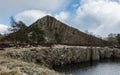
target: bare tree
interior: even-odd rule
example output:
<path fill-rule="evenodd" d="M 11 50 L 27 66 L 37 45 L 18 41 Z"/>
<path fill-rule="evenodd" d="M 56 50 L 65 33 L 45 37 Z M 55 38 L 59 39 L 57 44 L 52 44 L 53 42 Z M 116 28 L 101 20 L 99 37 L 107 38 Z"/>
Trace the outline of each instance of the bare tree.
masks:
<path fill-rule="evenodd" d="M 10 17 L 11 22 L 10 20 L 11 26 L 8 30 L 12 32 L 14 32 L 18 31 L 18 25 L 17 27 L 18 24 L 13 17 Z"/>

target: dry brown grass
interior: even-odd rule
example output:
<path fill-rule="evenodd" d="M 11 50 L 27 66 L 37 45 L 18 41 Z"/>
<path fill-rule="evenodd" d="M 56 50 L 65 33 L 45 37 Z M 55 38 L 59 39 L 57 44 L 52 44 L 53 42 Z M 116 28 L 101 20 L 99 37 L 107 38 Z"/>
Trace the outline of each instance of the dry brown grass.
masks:
<path fill-rule="evenodd" d="M 48 69 L 48 68 L 41 65 L 40 65 L 30 62 L 29 63 L 27 62 L 22 61 L 17 59 L 13 59 L 9 57 L 6 56 L 6 53 L 14 51 L 13 52 L 15 51 L 18 52 L 30 50 L 35 48 L 33 47 L 29 48 L 21 48 L 17 49 L 13 48 L 7 48 L 3 51 L 0 51 L 0 75 L 61 75 L 53 70 Z M 38 46 L 37 48 L 39 48 Z"/>
<path fill-rule="evenodd" d="M 2 70 L 1 72 L 0 70 L 0 75 L 21 75 L 19 71 L 17 70 L 12 70 L 6 71 L 8 70 Z"/>

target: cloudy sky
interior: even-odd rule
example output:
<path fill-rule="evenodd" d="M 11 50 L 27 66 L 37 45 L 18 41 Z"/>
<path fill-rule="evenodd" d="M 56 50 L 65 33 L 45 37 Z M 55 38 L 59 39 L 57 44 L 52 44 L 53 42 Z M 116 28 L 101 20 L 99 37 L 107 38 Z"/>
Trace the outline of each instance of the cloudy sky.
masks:
<path fill-rule="evenodd" d="M 21 20 L 22 21 L 28 26 L 34 22 L 38 19 L 46 15 L 50 15 L 55 17 L 59 20 L 69 25 L 82 31 L 88 30 L 89 32 L 93 32 L 93 34 L 103 36 L 103 37 L 108 35 L 110 33 L 120 33 L 120 0 L 0 0 L 0 33 L 4 33 L 8 32 L 6 31 L 10 25 L 10 18 L 12 15 L 15 19 L 17 21 Z"/>

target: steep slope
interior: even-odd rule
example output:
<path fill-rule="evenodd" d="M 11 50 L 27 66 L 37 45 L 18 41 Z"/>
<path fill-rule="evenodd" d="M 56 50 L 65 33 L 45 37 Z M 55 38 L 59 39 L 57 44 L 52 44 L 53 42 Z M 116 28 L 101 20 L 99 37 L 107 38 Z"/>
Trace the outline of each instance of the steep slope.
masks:
<path fill-rule="evenodd" d="M 47 15 L 47 16 L 44 17 L 38 20 L 29 27 L 28 27 L 27 31 L 31 31 L 32 29 L 36 27 L 37 28 L 43 31 L 44 33 L 44 35 L 45 41 L 43 42 L 48 43 L 57 43 L 64 44 L 79 45 L 101 45 L 106 43 L 106 42 L 98 38 L 97 38 L 94 36 L 86 34 L 80 31 L 79 30 L 69 26 L 59 21 L 53 17 Z M 30 32 L 29 33 L 30 35 Z"/>
<path fill-rule="evenodd" d="M 80 31 L 79 30 L 69 26 L 59 21 L 53 17 L 47 15 L 47 16 L 44 17 L 38 20 L 34 23 L 22 31 L 19 31 L 15 33 L 13 33 L 7 36 L 11 36 L 9 37 L 9 40 L 13 40 L 13 38 L 10 38 L 10 37 L 14 37 L 17 42 L 21 42 L 34 43 L 51 43 L 62 44 L 77 45 L 104 45 L 108 44 L 107 42 L 101 39 L 97 38 L 94 36 L 86 34 Z M 20 33 L 21 35 L 21 36 L 19 35 Z"/>

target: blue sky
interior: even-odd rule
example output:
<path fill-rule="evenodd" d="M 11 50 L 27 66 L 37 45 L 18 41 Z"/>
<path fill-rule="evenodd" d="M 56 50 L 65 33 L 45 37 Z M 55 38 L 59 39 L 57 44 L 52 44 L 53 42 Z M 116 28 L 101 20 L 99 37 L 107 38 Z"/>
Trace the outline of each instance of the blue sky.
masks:
<path fill-rule="evenodd" d="M 110 33 L 120 33 L 120 0 L 0 0 L 1 1 L 0 4 L 0 33 L 4 33 L 7 32 L 7 28 L 10 26 L 10 18 L 12 15 L 15 19 L 17 21 L 21 20 L 22 21 L 28 25 L 28 26 L 34 22 L 38 19 L 46 15 L 50 15 L 53 16 L 59 20 L 67 24 L 84 32 L 85 30 L 89 30 L 87 31 L 91 32 L 97 36 L 98 35 L 105 37 L 106 36 Z"/>

